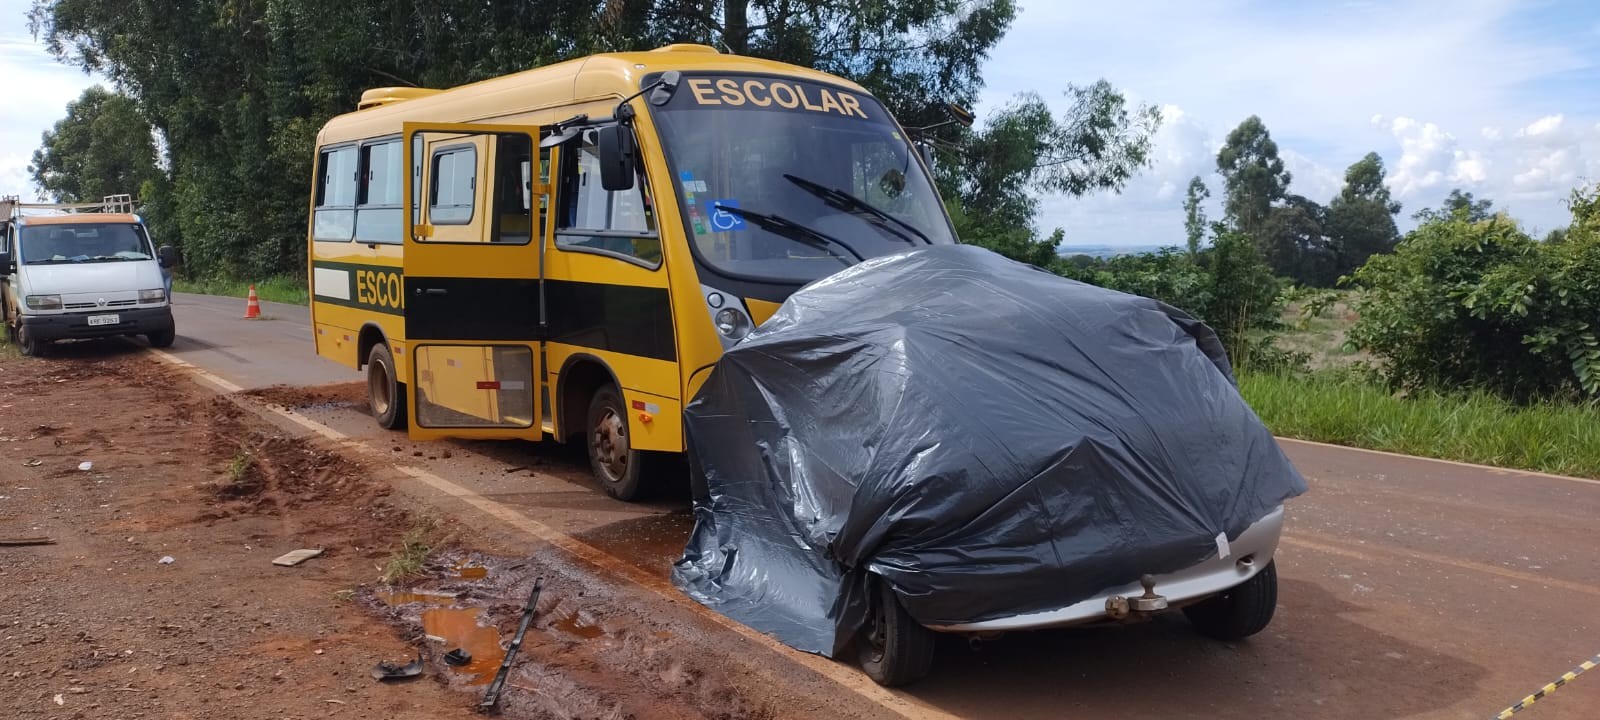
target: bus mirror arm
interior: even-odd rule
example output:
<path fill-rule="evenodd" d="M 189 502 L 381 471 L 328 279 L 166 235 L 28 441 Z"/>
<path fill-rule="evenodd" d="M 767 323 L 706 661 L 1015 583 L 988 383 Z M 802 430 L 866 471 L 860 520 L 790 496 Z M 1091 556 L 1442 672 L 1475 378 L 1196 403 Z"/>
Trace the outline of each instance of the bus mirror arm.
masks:
<path fill-rule="evenodd" d="M 614 115 L 617 120 L 625 124 L 631 123 L 635 113 L 630 104 L 632 100 L 648 93 L 648 103 L 657 106 L 662 106 L 669 102 L 681 83 L 681 73 L 675 70 L 671 70 L 663 73 L 655 80 L 642 88 L 637 92 L 621 100 L 618 105 Z"/>

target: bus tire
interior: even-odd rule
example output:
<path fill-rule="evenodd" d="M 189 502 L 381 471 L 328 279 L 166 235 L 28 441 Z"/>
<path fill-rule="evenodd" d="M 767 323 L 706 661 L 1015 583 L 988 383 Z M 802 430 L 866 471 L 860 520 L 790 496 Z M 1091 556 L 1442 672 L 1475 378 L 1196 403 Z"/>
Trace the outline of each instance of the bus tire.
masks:
<path fill-rule="evenodd" d="M 381 427 L 392 430 L 400 430 L 406 427 L 406 404 L 405 385 L 398 382 L 392 353 L 386 342 L 379 342 L 370 349 L 366 365 L 369 403 L 373 416 Z"/>
<path fill-rule="evenodd" d="M 628 433 L 628 413 L 620 393 L 614 385 L 607 384 L 597 390 L 590 401 L 585 427 L 585 441 L 592 471 L 604 491 L 613 497 L 628 502 L 639 499 L 642 494 L 644 454 L 632 447 Z"/>

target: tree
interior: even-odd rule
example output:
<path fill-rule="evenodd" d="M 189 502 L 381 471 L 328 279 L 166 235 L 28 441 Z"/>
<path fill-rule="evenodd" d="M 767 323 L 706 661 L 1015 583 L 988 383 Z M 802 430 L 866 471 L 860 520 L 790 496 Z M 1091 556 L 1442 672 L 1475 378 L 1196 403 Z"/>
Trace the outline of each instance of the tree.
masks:
<path fill-rule="evenodd" d="M 1286 195 L 1282 205 L 1270 207 L 1267 216 L 1256 231 L 1255 243 L 1262 253 L 1267 264 L 1277 275 L 1289 278 L 1299 284 L 1322 287 L 1330 286 L 1338 277 L 1335 271 L 1335 255 L 1327 230 L 1329 210 L 1309 199 L 1298 195 Z"/>
<path fill-rule="evenodd" d="M 1480 222 L 1494 216 L 1493 203 L 1490 199 L 1475 199 L 1472 193 L 1457 188 L 1452 190 L 1439 209 L 1425 208 L 1414 214 L 1412 218 L 1420 223 L 1426 223 L 1458 216 L 1462 217 L 1470 222 Z"/>
<path fill-rule="evenodd" d="M 1200 176 L 1196 175 L 1190 181 L 1183 206 L 1185 213 L 1185 227 L 1188 253 L 1192 256 L 1198 255 L 1208 222 L 1202 204 L 1210 195 L 1210 191 Z"/>
<path fill-rule="evenodd" d="M 1079 197 L 1098 191 L 1119 192 L 1136 172 L 1149 164 L 1150 139 L 1160 122 L 1159 110 L 1146 104 L 1130 108 L 1123 95 L 1104 79 L 1087 86 L 1069 86 L 1064 95 L 1073 103 L 1058 119 L 1042 98 L 1033 93 L 1023 93 L 992 116 L 982 129 L 967 133 L 952 148 L 955 162 L 945 162 L 941 178 L 960 237 L 1018 260 L 1046 267 L 1054 263 L 1063 232 L 1042 236 L 1032 229 L 1040 193 Z"/>
<path fill-rule="evenodd" d="M 1391 251 L 1400 238 L 1393 216 L 1401 211 L 1401 205 L 1393 200 L 1384 182 L 1385 171 L 1381 158 L 1375 153 L 1368 153 L 1364 158 L 1348 168 L 1345 175 L 1345 185 L 1328 207 L 1326 228 L 1331 241 L 1334 260 L 1333 277 L 1345 275 L 1364 265 L 1372 255 Z"/>
<path fill-rule="evenodd" d="M 1224 179 L 1226 196 L 1225 207 L 1227 218 L 1235 228 L 1259 242 L 1258 229 L 1267 218 L 1274 203 L 1285 198 L 1291 177 L 1278 155 L 1278 148 L 1260 118 L 1252 115 L 1230 132 L 1217 157 L 1217 169 Z"/>
<path fill-rule="evenodd" d="M 43 134 L 41 147 L 34 152 L 29 171 L 39 189 L 59 202 L 95 201 L 112 194 L 140 195 L 142 186 L 160 175 L 156 165 L 156 153 L 151 128 L 131 98 L 95 85 L 67 105 L 66 116 Z"/>
<path fill-rule="evenodd" d="M 1013 0 L 890 0 L 842 5 L 818 0 L 753 0 L 712 3 L 684 0 L 485 2 L 479 0 L 352 0 L 332 4 L 306 0 L 242 3 L 231 0 L 34 0 L 29 24 L 59 59 L 106 77 L 129 93 L 165 140 L 171 165 L 170 195 L 162 200 L 181 222 L 188 265 L 203 274 L 254 275 L 304 272 L 305 199 L 316 131 L 330 116 L 352 110 L 362 90 L 378 86 L 408 85 L 448 87 L 597 52 L 646 48 L 669 42 L 705 42 L 726 50 L 823 69 L 856 80 L 870 89 L 908 126 L 933 124 L 946 101 L 970 105 L 981 85 L 980 65 L 1015 16 Z"/>

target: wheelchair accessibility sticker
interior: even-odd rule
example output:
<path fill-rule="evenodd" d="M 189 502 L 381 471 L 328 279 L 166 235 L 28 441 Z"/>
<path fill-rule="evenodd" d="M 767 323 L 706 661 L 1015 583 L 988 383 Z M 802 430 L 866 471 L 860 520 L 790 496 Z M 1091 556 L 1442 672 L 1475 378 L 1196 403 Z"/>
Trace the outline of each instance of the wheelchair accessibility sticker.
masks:
<path fill-rule="evenodd" d="M 724 199 L 711 201 L 707 206 L 711 211 L 709 222 L 712 230 L 718 232 L 728 232 L 745 230 L 747 226 L 743 218 L 733 213 L 728 212 L 722 208 L 739 208 L 739 203 L 735 200 Z"/>

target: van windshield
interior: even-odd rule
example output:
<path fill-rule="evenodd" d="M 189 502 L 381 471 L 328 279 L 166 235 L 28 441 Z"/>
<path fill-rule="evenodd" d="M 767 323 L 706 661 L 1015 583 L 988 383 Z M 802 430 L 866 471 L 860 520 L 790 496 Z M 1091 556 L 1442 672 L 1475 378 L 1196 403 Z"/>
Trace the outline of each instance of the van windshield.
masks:
<path fill-rule="evenodd" d="M 19 243 L 19 263 L 26 265 L 109 262 L 151 260 L 155 256 L 142 226 L 128 223 L 84 223 L 74 224 L 24 226 L 20 228 Z"/>
<path fill-rule="evenodd" d="M 738 76 L 686 77 L 668 105 L 653 109 L 656 126 L 671 166 L 697 258 L 717 272 L 750 280 L 801 284 L 826 276 L 863 259 L 955 240 L 943 207 L 912 146 L 873 97 L 843 88 L 786 77 Z"/>

